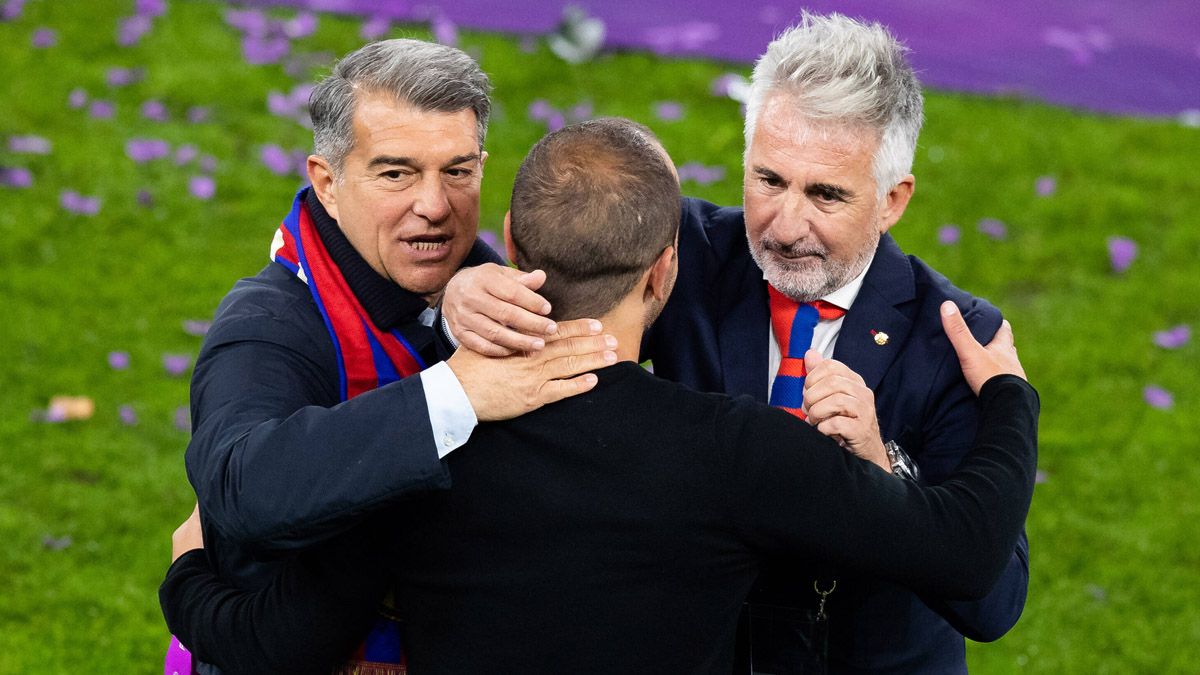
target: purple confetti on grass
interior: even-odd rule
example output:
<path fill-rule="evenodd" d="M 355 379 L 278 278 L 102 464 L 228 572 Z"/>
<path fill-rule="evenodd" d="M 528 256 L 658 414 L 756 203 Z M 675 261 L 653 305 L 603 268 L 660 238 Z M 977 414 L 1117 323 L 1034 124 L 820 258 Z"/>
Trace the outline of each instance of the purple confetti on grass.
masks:
<path fill-rule="evenodd" d="M 561 112 L 555 111 L 548 116 L 545 122 L 548 132 L 553 132 L 562 129 L 566 124 L 566 118 Z"/>
<path fill-rule="evenodd" d="M 92 118 L 97 119 L 111 119 L 115 113 L 115 107 L 112 102 L 104 100 L 94 100 L 89 107 L 89 113 Z"/>
<path fill-rule="evenodd" d="M 558 111 L 544 99 L 536 99 L 529 105 L 528 112 L 529 119 L 546 122 L 551 116 Z"/>
<path fill-rule="evenodd" d="M 154 199 L 152 193 L 146 189 L 140 189 L 136 194 L 135 201 L 140 207 L 147 208 L 151 208 L 154 204 Z"/>
<path fill-rule="evenodd" d="M 594 108 L 593 104 L 589 101 L 584 101 L 572 107 L 568 116 L 572 123 L 585 121 L 589 119 L 593 116 Z"/>
<path fill-rule="evenodd" d="M 1190 325 L 1181 324 L 1163 331 L 1158 331 L 1154 333 L 1153 341 L 1156 346 L 1166 349 L 1177 349 L 1184 346 L 1189 343 L 1191 335 Z"/>
<path fill-rule="evenodd" d="M 1143 390 L 1143 397 L 1146 403 L 1154 408 L 1164 410 L 1172 408 L 1174 404 L 1174 398 L 1172 394 L 1163 388 L 1153 385 L 1148 385 Z"/>
<path fill-rule="evenodd" d="M 54 46 L 57 42 L 58 38 L 57 32 L 49 28 L 39 28 L 33 34 L 31 40 L 32 46 L 36 48 L 46 48 Z"/>
<path fill-rule="evenodd" d="M 479 238 L 490 247 L 494 250 L 499 250 L 499 237 L 494 231 L 481 229 L 478 233 Z"/>
<path fill-rule="evenodd" d="M 15 188 L 28 188 L 32 186 L 33 182 L 33 178 L 32 174 L 27 168 L 19 167 L 0 167 L 0 186 Z"/>
<path fill-rule="evenodd" d="M 192 106 L 187 112 L 187 119 L 189 123 L 196 124 L 206 122 L 210 116 L 210 109 L 205 106 Z"/>
<path fill-rule="evenodd" d="M 1052 176 L 1047 175 L 1038 177 L 1035 183 L 1035 191 L 1038 196 L 1043 197 L 1048 197 L 1054 195 L 1057 189 L 1057 179 Z"/>
<path fill-rule="evenodd" d="M 211 326 L 211 321 L 189 319 L 182 322 L 182 327 L 183 331 L 190 336 L 199 337 L 203 337 L 208 331 Z"/>
<path fill-rule="evenodd" d="M 121 21 L 118 27 L 117 34 L 117 42 L 119 46 L 126 47 L 130 47 L 135 45 L 152 29 L 152 22 L 150 16 L 140 15 L 136 15 L 128 18 Z"/>
<path fill-rule="evenodd" d="M 9 136 L 8 143 L 9 151 L 16 153 L 43 155 L 51 154 L 52 148 L 52 143 L 46 138 L 34 135 Z"/>
<path fill-rule="evenodd" d="M 218 165 L 216 158 L 210 155 L 204 155 L 199 160 L 199 166 L 202 171 L 209 174 L 214 173 Z"/>
<path fill-rule="evenodd" d="M 671 101 L 657 102 L 654 107 L 655 114 L 658 119 L 664 121 L 679 121 L 683 116 L 683 107 L 680 103 Z"/>
<path fill-rule="evenodd" d="M 185 374 L 191 366 L 191 356 L 186 354 L 173 354 L 169 353 L 163 355 L 162 362 L 164 369 L 169 376 L 175 377 L 179 377 Z"/>
<path fill-rule="evenodd" d="M 141 113 L 144 118 L 151 121 L 164 122 L 168 120 L 168 113 L 166 107 L 161 101 L 153 100 L 149 100 L 144 102 L 141 108 Z"/>
<path fill-rule="evenodd" d="M 282 176 L 290 174 L 293 166 L 292 159 L 288 152 L 278 145 L 272 144 L 268 144 L 263 146 L 260 152 L 260 160 L 272 173 Z"/>
<path fill-rule="evenodd" d="M 135 13 L 140 16 L 145 16 L 150 18 L 154 18 L 160 16 L 166 12 L 166 4 L 165 0 L 137 0 L 135 4 Z"/>
<path fill-rule="evenodd" d="M 0 21 L 8 22 L 20 18 L 24 8 L 25 0 L 8 0 L 0 9 Z"/>
<path fill-rule="evenodd" d="M 284 35 L 291 39 L 298 39 L 310 36 L 317 31 L 318 23 L 318 19 L 312 12 L 304 12 L 283 23 L 282 28 Z"/>
<path fill-rule="evenodd" d="M 262 36 L 266 34 L 270 23 L 263 11 L 253 9 L 243 10 L 230 9 L 225 12 L 224 18 L 227 24 L 248 36 Z"/>
<path fill-rule="evenodd" d="M 126 155 L 135 162 L 140 163 L 161 159 L 169 156 L 171 152 L 170 146 L 166 141 L 158 139 L 149 139 L 136 138 L 128 140 L 125 147 Z"/>
<path fill-rule="evenodd" d="M 176 165 L 183 166 L 195 160 L 198 155 L 198 151 L 195 145 L 189 144 L 182 144 L 176 150 L 174 156 L 174 161 Z"/>
<path fill-rule="evenodd" d="M 107 360 L 109 367 L 113 370 L 121 371 L 129 368 L 131 359 L 129 353 L 124 351 L 113 351 L 108 353 Z"/>
<path fill-rule="evenodd" d="M 107 69 L 105 78 L 107 84 L 111 87 L 122 87 L 130 85 L 140 80 L 142 73 L 136 69 L 117 67 Z"/>
<path fill-rule="evenodd" d="M 44 535 L 42 539 L 42 545 L 44 549 L 52 551 L 61 551 L 73 545 L 73 538 L 69 535 L 61 537 L 56 537 L 49 535 Z"/>
<path fill-rule="evenodd" d="M 138 422 L 138 416 L 132 406 L 128 405 L 121 405 L 118 410 L 118 415 L 121 422 L 124 426 L 136 426 Z"/>
<path fill-rule="evenodd" d="M 279 63 L 290 51 L 290 43 L 285 37 L 266 37 L 248 36 L 242 40 L 242 51 L 244 60 L 251 65 L 262 65 Z"/>
<path fill-rule="evenodd" d="M 360 29 L 360 36 L 363 40 L 370 41 L 374 41 L 380 39 L 391 30 L 391 23 L 386 17 L 377 15 L 365 20 Z"/>
<path fill-rule="evenodd" d="M 940 244 L 945 245 L 953 245 L 958 243 L 961 238 L 960 228 L 956 225 L 952 224 L 946 224 L 939 228 L 937 234 L 937 239 Z"/>
<path fill-rule="evenodd" d="M 1003 240 L 1007 238 L 1007 227 L 1005 223 L 995 218 L 983 218 L 978 223 L 978 230 L 986 236 L 994 240 Z"/>
<path fill-rule="evenodd" d="M 744 102 L 749 92 L 749 82 L 744 76 L 734 73 L 728 73 L 714 79 L 710 86 L 710 91 L 714 96 L 730 98 L 738 102 Z"/>
<path fill-rule="evenodd" d="M 173 418 L 173 423 L 176 429 L 185 432 L 190 432 L 191 428 L 191 422 L 188 406 L 178 406 L 175 411 Z"/>
<path fill-rule="evenodd" d="M 201 200 L 209 200 L 215 195 L 216 187 L 215 181 L 211 176 L 205 175 L 198 175 L 189 178 L 188 189 L 190 194 L 194 197 Z"/>
<path fill-rule="evenodd" d="M 96 197 L 88 197 L 71 190 L 66 190 L 60 193 L 60 204 L 66 211 L 80 215 L 92 216 L 98 213 L 100 209 L 100 200 Z"/>
<path fill-rule="evenodd" d="M 71 109 L 82 109 L 87 104 L 88 98 L 87 92 L 81 88 L 75 88 L 70 93 L 68 97 L 68 104 Z"/>
<path fill-rule="evenodd" d="M 702 164 L 694 162 L 690 162 L 679 166 L 677 170 L 681 182 L 686 181 L 691 181 L 701 185 L 708 185 L 723 180 L 726 174 L 726 170 L 724 166 L 706 166 Z"/>
<path fill-rule="evenodd" d="M 1107 241 L 1110 263 L 1112 270 L 1116 273 L 1123 273 L 1128 270 L 1136 258 L 1138 251 L 1137 243 L 1127 237 L 1110 237 Z"/>
<path fill-rule="evenodd" d="M 457 26 L 447 17 L 443 14 L 438 13 L 431 21 L 430 29 L 435 41 L 443 45 L 450 46 L 457 46 L 458 40 L 458 33 Z"/>
<path fill-rule="evenodd" d="M 1043 484 L 1049 481 L 1049 474 L 1045 471 L 1041 469 L 1037 469 L 1035 473 L 1035 484 Z"/>

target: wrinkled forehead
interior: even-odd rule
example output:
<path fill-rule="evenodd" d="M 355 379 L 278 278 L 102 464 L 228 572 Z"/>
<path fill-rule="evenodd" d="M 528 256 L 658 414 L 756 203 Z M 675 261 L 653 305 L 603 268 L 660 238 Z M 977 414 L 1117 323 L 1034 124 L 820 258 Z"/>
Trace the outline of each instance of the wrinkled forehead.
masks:
<path fill-rule="evenodd" d="M 783 149 L 797 149 L 814 146 L 821 146 L 837 152 L 847 154 L 874 153 L 880 142 L 880 136 L 877 129 L 859 120 L 812 115 L 806 112 L 791 95 L 785 92 L 777 92 L 770 95 L 764 103 L 751 140 L 751 152 L 760 144 Z"/>
<path fill-rule="evenodd" d="M 447 112 L 423 110 L 409 103 L 385 94 L 365 94 L 357 100 L 353 117 L 354 143 L 351 154 L 400 153 L 407 155 L 458 155 L 478 153 L 477 120 L 474 112 L 470 107 L 454 112 Z"/>

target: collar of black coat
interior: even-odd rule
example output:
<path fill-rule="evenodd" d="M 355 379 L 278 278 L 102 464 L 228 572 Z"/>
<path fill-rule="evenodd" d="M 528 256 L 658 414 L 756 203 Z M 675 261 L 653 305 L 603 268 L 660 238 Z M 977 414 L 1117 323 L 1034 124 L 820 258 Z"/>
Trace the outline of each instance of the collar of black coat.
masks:
<path fill-rule="evenodd" d="M 352 292 L 367 312 L 374 324 L 382 330 L 390 330 L 415 320 L 428 306 L 424 297 L 407 290 L 377 273 L 354 248 L 337 223 L 322 206 L 313 189 L 309 188 L 305 200 L 317 232 L 330 256 L 345 278 Z M 487 262 L 500 262 L 499 257 L 481 240 L 477 239 L 462 266 L 467 267 Z"/>

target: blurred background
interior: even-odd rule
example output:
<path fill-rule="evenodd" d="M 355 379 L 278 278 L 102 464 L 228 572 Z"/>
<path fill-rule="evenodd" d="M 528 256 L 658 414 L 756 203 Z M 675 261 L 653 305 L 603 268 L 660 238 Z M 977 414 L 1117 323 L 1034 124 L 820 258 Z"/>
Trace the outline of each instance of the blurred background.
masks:
<path fill-rule="evenodd" d="M 213 311 L 234 281 L 266 265 L 269 242 L 298 187 L 311 143 L 306 108 L 309 87 L 337 58 L 371 39 L 406 36 L 453 43 L 473 55 L 494 80 L 495 103 L 481 213 L 486 237 L 498 232 L 518 162 L 545 131 L 592 116 L 623 115 L 650 125 L 679 164 L 685 193 L 729 205 L 741 203 L 741 95 L 752 59 L 805 8 L 881 20 L 908 44 L 927 91 L 927 119 L 916 157 L 917 194 L 893 236 L 960 286 L 997 304 L 1014 324 L 1024 363 L 1043 400 L 1039 481 L 1028 525 L 1033 559 L 1029 599 L 1022 622 L 998 643 L 968 646 L 975 673 L 1195 672 L 1200 658 L 1200 387 L 1193 327 L 1200 325 L 1200 10 L 1195 1 L 921 0 L 734 3 L 702 0 L 560 2 L 301 0 L 236 4 L 207 0 L 0 0 L 0 443 L 0 673 L 157 672 L 167 641 L 155 591 L 169 560 L 169 536 L 195 501 L 183 470 L 190 368 Z"/>

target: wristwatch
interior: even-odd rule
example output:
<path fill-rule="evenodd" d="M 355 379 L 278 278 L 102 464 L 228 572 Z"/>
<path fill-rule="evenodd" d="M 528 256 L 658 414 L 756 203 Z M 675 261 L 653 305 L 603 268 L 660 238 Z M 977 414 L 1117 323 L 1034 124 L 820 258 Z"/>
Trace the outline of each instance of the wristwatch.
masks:
<path fill-rule="evenodd" d="M 895 441 L 888 441 L 884 446 L 890 463 L 893 475 L 906 480 L 917 482 L 920 480 L 920 470 L 916 464 Z"/>

